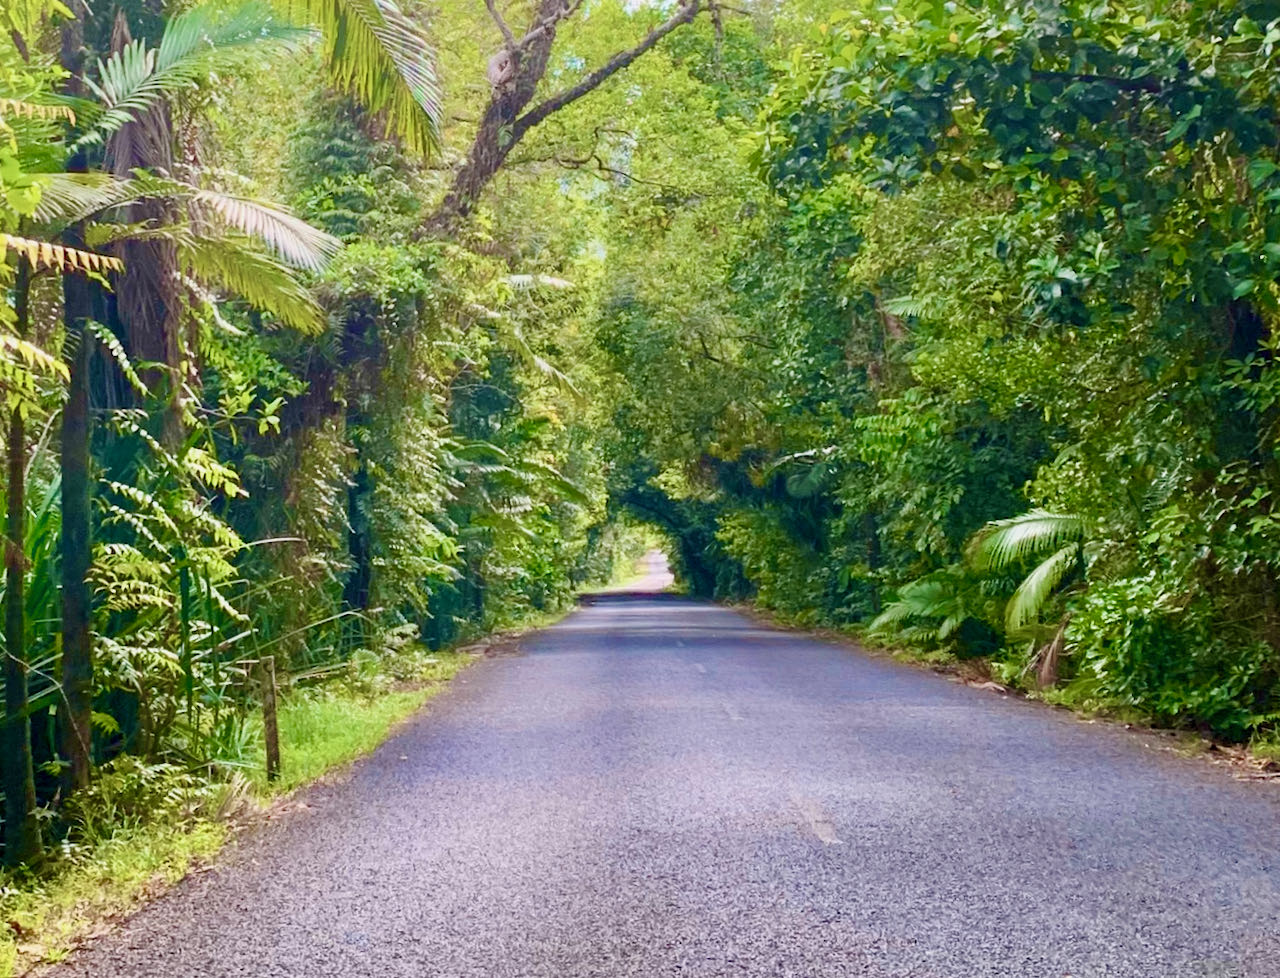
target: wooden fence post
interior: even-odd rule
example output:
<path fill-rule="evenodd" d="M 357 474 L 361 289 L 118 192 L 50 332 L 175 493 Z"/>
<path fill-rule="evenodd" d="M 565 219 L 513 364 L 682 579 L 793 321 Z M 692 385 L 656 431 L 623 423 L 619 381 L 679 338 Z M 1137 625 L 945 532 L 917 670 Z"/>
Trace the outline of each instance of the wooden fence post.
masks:
<path fill-rule="evenodd" d="M 281 763 L 277 714 L 277 694 L 274 655 L 262 658 L 262 695 L 265 745 L 266 749 L 266 772 L 268 781 L 275 781 L 280 777 Z"/>

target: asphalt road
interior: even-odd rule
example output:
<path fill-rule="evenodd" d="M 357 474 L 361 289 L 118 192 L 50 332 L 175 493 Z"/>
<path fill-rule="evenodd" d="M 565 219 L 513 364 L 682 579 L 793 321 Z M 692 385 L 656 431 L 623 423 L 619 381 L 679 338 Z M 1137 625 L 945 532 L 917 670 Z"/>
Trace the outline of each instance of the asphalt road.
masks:
<path fill-rule="evenodd" d="M 191 879 L 55 971 L 56 976 L 213 976 L 517 978 L 784 976 L 1228 978 L 1280 977 L 1280 792 L 1272 785 L 1237 782 L 1200 762 L 1153 749 L 1131 734 L 803 637 L 769 630 L 730 610 L 670 597 L 610 595 L 524 643 L 524 655 L 481 661 L 347 779 L 303 794 L 307 808 L 250 834 L 213 871 Z"/>

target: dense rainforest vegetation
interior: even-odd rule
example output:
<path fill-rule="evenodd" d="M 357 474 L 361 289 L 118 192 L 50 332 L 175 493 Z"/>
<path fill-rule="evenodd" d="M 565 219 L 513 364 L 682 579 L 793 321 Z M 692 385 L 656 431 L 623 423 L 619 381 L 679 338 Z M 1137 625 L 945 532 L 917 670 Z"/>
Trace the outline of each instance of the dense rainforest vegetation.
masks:
<path fill-rule="evenodd" d="M 843 627 L 930 655 L 982 659 L 998 679 L 1083 708 L 1109 708 L 1236 741 L 1273 739 L 1280 714 L 1279 386 L 1272 329 L 1280 312 L 1280 2 L 996 2 L 633 4 L 611 0 L 183 2 L 8 0 L 0 11 L 0 358 L 7 466 L 3 776 L 5 861 L 36 865 L 53 843 L 73 844 L 105 782 L 126 778 L 155 804 L 174 785 L 221 783 L 262 762 L 257 700 L 268 661 L 287 685 L 406 665 L 434 650 L 556 608 L 633 556 L 641 524 L 664 534 L 683 584 L 695 595 L 751 600 L 798 624 Z"/>

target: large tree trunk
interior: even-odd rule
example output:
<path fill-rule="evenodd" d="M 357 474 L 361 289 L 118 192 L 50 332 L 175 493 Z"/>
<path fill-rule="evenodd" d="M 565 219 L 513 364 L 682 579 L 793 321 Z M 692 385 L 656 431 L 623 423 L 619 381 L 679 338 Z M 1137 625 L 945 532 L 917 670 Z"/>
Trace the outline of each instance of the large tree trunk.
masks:
<path fill-rule="evenodd" d="M 90 591 L 88 581 L 91 559 L 90 450 L 91 426 L 89 397 L 91 340 L 84 326 L 91 313 L 92 285 L 83 275 L 64 274 L 65 355 L 69 371 L 68 396 L 63 413 L 60 452 L 62 478 L 61 489 L 62 678 L 63 694 L 63 745 L 69 760 L 68 789 L 87 787 L 91 768 L 91 718 L 93 687 L 93 669 L 90 624 Z M 79 233 L 67 233 L 67 244 L 74 247 L 85 246 Z"/>
<path fill-rule="evenodd" d="M 518 53 L 514 77 L 491 97 L 463 166 L 458 170 L 450 189 L 426 224 L 427 234 L 442 234 L 454 228 L 468 217 L 483 190 L 498 171 L 525 130 L 517 132 L 515 126 L 520 115 L 533 98 L 546 71 L 556 35 L 557 20 L 564 7 L 563 0 L 540 0 L 535 23 L 545 23 L 547 27 L 522 45 Z"/>
<path fill-rule="evenodd" d="M 155 395 L 166 400 L 160 440 L 170 451 L 177 451 L 184 441 L 182 365 L 187 353 L 181 331 L 178 254 L 172 240 L 145 239 L 122 242 L 114 248 L 126 267 L 115 283 L 116 310 L 126 351 L 132 360 L 157 365 L 138 368 L 141 379 Z M 138 168 L 168 176 L 174 171 L 174 125 L 168 103 L 161 101 L 118 130 L 106 144 L 105 164 L 117 177 L 126 178 Z M 159 225 L 176 223 L 172 206 L 157 198 L 126 207 L 126 222 Z M 110 46 L 115 54 L 125 50 L 132 40 L 125 11 L 117 10 Z"/>
<path fill-rule="evenodd" d="M 4 663 L 5 711 L 3 737 L 0 741 L 0 785 L 5 793 L 4 822 L 5 862 L 11 866 L 36 864 L 44 857 L 41 835 L 37 818 L 28 694 L 28 667 L 25 640 L 25 474 L 26 456 L 25 405 L 12 408 L 8 437 L 7 514 L 5 548 L 6 587 L 4 632 L 6 645 Z M 31 271 L 28 261 L 20 258 L 15 293 L 16 326 L 19 337 L 27 336 Z"/>

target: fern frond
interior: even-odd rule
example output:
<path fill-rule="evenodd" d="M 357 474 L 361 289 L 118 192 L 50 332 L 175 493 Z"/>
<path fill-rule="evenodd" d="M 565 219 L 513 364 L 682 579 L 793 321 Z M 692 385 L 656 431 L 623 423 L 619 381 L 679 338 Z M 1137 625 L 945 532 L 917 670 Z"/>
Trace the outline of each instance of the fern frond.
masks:
<path fill-rule="evenodd" d="M 1070 543 L 1060 549 L 1038 565 L 1019 586 L 1010 599 L 1006 607 L 1006 627 L 1009 632 L 1014 633 L 1037 620 L 1046 603 L 1063 581 L 1080 564 L 1080 552 L 1078 544 Z"/>
<path fill-rule="evenodd" d="M 0 233 L 0 256 L 11 249 L 24 256 L 35 267 L 53 268 L 63 272 L 75 272 L 79 271 L 101 273 L 108 270 L 123 271 L 123 263 L 116 258 L 51 243 Z"/>
<path fill-rule="evenodd" d="M 276 5 L 291 21 L 316 25 L 323 34 L 328 71 L 337 88 L 359 100 L 371 112 L 384 114 L 388 125 L 413 151 L 427 155 L 439 150 L 442 113 L 442 98 L 435 67 L 435 53 L 422 28 L 410 21 L 392 0 L 275 0 Z"/>
<path fill-rule="evenodd" d="M 86 329 L 94 336 L 115 362 L 122 374 L 136 393 L 145 398 L 150 396 L 150 390 L 137 373 L 119 338 L 104 325 L 88 319 L 85 324 Z"/>
<path fill-rule="evenodd" d="M 1085 535 L 1084 519 L 1079 515 L 1054 513 L 1041 509 L 1036 509 L 1013 518 L 990 522 L 974 537 L 970 551 L 974 565 L 980 570 L 1001 571 L 1026 558 L 1058 549 L 1068 544 L 1080 545 Z"/>
<path fill-rule="evenodd" d="M 64 104 L 41 104 L 10 98 L 0 98 L 0 120 L 6 117 L 15 118 L 38 119 L 48 121 L 65 120 L 74 125 L 76 120 L 75 114 L 71 107 Z"/>
<path fill-rule="evenodd" d="M 68 371 L 64 361 L 50 354 L 34 343 L 6 333 L 0 333 L 0 357 L 12 363 L 20 361 L 29 369 L 36 370 L 65 380 L 68 376 Z"/>

